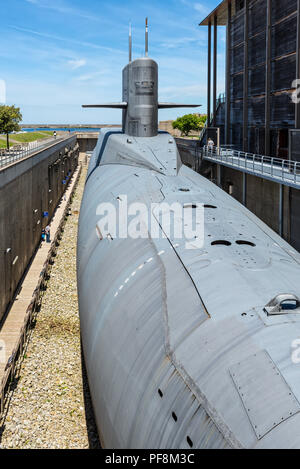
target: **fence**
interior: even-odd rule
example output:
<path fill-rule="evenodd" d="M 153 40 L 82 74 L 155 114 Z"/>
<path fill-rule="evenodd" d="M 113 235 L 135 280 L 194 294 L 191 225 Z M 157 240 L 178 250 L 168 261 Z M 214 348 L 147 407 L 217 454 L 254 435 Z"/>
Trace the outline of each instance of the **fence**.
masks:
<path fill-rule="evenodd" d="M 204 146 L 202 150 L 202 158 L 207 160 L 237 169 L 244 172 L 277 182 L 281 184 L 300 189 L 300 162 L 261 155 L 258 155 L 230 149 Z"/>
<path fill-rule="evenodd" d="M 0 169 L 22 159 L 26 158 L 37 151 L 51 145 L 52 144 L 60 142 L 64 140 L 70 136 L 67 137 L 63 136 L 64 137 L 54 138 L 53 137 L 37 141 L 31 142 L 27 144 L 16 145 L 9 150 L 4 149 L 0 150 Z"/>

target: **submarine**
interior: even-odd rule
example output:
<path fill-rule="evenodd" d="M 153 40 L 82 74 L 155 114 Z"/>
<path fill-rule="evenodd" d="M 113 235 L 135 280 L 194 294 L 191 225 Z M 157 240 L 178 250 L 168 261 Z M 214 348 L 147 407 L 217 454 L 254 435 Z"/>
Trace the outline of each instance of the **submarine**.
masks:
<path fill-rule="evenodd" d="M 181 106 L 158 101 L 158 65 L 148 55 L 148 28 L 146 24 L 146 56 L 133 61 L 130 47 L 129 62 L 123 71 L 123 99 L 121 103 L 87 106 L 121 108 L 123 113 L 122 129 L 102 129 L 90 161 L 80 213 L 77 248 L 77 277 L 82 346 L 97 426 L 102 447 L 110 449 L 300 449 L 300 254 L 241 204 L 217 186 L 182 163 L 174 138 L 169 133 L 158 131 L 158 109 Z M 157 236 L 147 226 L 142 237 L 119 233 L 121 218 L 116 217 L 116 226 L 101 221 L 106 207 L 118 214 L 126 199 L 127 206 L 144 206 L 150 214 Z M 195 219 L 198 206 L 203 235 L 201 241 L 180 237 L 174 228 L 183 222 L 186 209 Z M 181 215 L 170 217 L 174 221 L 163 223 L 153 208 L 162 203 L 170 216 L 174 203 L 182 207 Z"/>

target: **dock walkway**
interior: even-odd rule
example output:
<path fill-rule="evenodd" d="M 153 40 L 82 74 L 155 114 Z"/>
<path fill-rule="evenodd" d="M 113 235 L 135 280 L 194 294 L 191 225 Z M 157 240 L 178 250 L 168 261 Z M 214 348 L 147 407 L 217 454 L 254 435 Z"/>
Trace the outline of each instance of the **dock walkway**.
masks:
<path fill-rule="evenodd" d="M 57 239 L 59 236 L 69 204 L 81 171 L 80 165 L 75 172 L 65 193 L 62 200 L 57 208 L 50 224 L 52 242 L 50 244 L 46 242 L 41 242 L 40 246 L 35 255 L 30 265 L 11 308 L 9 311 L 0 331 L 0 417 L 3 410 L 6 390 L 11 377 L 13 373 L 16 360 L 26 340 L 27 329 L 42 292 L 47 273 L 52 255 L 55 253 Z"/>

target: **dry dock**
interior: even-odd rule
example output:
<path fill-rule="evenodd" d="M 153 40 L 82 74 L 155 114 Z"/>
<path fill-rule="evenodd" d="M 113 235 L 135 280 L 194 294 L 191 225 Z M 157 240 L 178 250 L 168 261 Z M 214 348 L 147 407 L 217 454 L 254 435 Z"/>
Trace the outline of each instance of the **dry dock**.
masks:
<path fill-rule="evenodd" d="M 77 302 L 76 271 L 76 246 L 78 217 L 87 169 L 84 166 L 76 189 L 71 207 L 72 213 L 67 219 L 61 241 L 46 289 L 43 295 L 41 309 L 37 315 L 20 367 L 10 389 L 0 430 L 0 448 L 94 448 L 99 446 L 97 433 L 94 424 L 86 379 L 82 369 L 79 321 Z"/>

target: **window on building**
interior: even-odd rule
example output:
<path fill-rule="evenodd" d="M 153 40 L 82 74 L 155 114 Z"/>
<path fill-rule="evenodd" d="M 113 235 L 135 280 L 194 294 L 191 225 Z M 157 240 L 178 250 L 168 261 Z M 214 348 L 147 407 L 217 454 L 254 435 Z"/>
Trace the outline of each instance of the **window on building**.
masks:
<path fill-rule="evenodd" d="M 236 3 L 236 12 L 238 12 L 244 8 L 244 0 L 237 0 Z"/>

